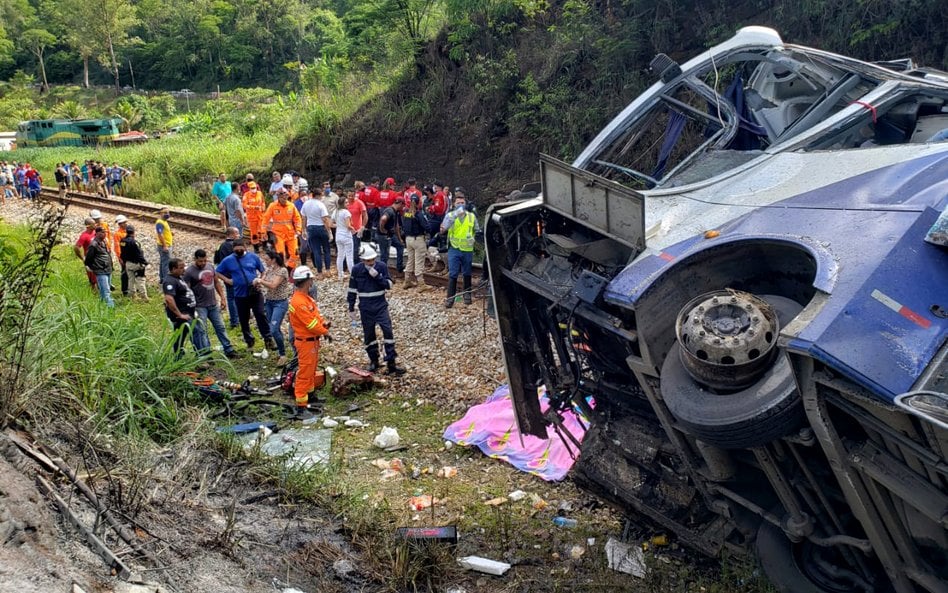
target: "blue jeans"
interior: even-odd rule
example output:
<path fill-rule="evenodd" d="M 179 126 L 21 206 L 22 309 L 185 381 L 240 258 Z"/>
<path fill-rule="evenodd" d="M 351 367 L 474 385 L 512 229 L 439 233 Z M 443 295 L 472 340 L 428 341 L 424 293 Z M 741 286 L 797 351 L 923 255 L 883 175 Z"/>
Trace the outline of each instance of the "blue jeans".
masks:
<path fill-rule="evenodd" d="M 327 271 L 331 268 L 331 260 L 329 236 L 325 226 L 321 225 L 308 225 L 307 232 L 308 241 L 312 255 L 313 262 L 318 272 L 322 273 L 324 266 Z"/>
<path fill-rule="evenodd" d="M 171 257 L 171 249 L 170 247 L 165 250 L 157 246 L 157 250 L 159 258 L 159 283 L 163 282 L 165 277 L 169 274 L 169 264 Z"/>
<path fill-rule="evenodd" d="M 229 322 L 231 329 L 239 327 L 239 318 L 235 299 L 233 286 L 225 284 L 226 298 L 229 317 Z"/>
<path fill-rule="evenodd" d="M 466 277 L 470 277 L 472 273 L 473 251 L 462 251 L 451 247 L 448 252 L 448 262 L 449 278 L 458 278 L 459 274 Z"/>
<path fill-rule="evenodd" d="M 273 337 L 277 345 L 278 355 L 285 356 L 286 352 L 284 339 L 280 328 L 288 309 L 288 299 L 281 300 L 265 300 L 265 307 L 266 316 L 269 322 L 270 333 Z"/>
<path fill-rule="evenodd" d="M 379 246 L 379 256 L 381 261 L 388 265 L 389 260 L 390 248 L 394 246 L 396 250 L 396 268 L 399 272 L 404 270 L 404 264 L 403 260 L 404 254 L 404 246 L 397 236 L 384 234 L 380 233 L 376 231 L 372 234 L 375 241 Z"/>
<path fill-rule="evenodd" d="M 212 307 L 196 307 L 196 318 L 195 322 L 192 326 L 192 342 L 197 352 L 202 355 L 210 353 L 211 346 L 207 329 L 208 320 L 210 322 L 217 337 L 224 349 L 225 353 L 233 352 L 234 349 L 227 335 L 219 306 L 216 305 Z"/>
<path fill-rule="evenodd" d="M 96 274 L 96 282 L 100 298 L 109 308 L 114 307 L 114 302 L 111 296 L 111 276 L 108 274 Z"/>

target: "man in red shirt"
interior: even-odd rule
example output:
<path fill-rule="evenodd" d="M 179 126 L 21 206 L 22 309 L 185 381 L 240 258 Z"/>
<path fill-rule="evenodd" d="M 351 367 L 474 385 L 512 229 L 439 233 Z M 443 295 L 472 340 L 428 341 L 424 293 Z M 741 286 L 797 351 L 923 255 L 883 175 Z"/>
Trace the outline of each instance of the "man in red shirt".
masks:
<path fill-rule="evenodd" d="M 84 261 L 87 252 L 95 237 L 95 222 L 90 216 L 84 219 L 85 229 L 79 236 L 74 246 L 74 253 L 79 259 Z M 96 278 L 93 273 L 87 271 L 87 276 L 91 286 L 94 291 L 98 290 Z"/>
<path fill-rule="evenodd" d="M 385 181 L 379 195 L 379 203 L 378 205 L 381 211 L 393 206 L 397 198 L 402 196 L 399 192 L 395 190 L 395 179 L 390 177 L 385 180 Z"/>
<path fill-rule="evenodd" d="M 370 184 L 364 188 L 363 196 L 360 196 L 365 204 L 368 211 L 368 229 L 372 231 L 377 230 L 381 211 L 379 201 L 380 203 L 379 177 L 373 177 Z"/>
<path fill-rule="evenodd" d="M 443 189 L 443 184 L 439 181 L 435 181 L 433 184 L 434 193 L 427 208 L 429 224 L 429 235 L 433 237 L 439 233 L 440 227 L 447 210 L 447 201 Z"/>
<path fill-rule="evenodd" d="M 353 247 L 354 253 L 352 262 L 358 261 L 361 243 L 361 235 L 367 224 L 368 220 L 367 207 L 360 198 L 362 192 L 354 191 L 348 191 L 346 196 L 347 200 L 347 208 L 351 215 L 351 222 L 353 229 Z"/>

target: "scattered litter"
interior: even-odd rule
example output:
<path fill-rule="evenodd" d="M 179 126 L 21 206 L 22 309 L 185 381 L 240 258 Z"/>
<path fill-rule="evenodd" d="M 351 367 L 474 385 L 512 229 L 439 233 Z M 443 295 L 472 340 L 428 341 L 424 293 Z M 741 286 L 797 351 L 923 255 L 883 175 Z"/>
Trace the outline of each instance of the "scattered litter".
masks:
<path fill-rule="evenodd" d="M 354 564 L 350 560 L 342 558 L 335 561 L 332 566 L 334 571 L 338 577 L 343 578 L 356 571 Z"/>
<path fill-rule="evenodd" d="M 431 541 L 441 543 L 456 544 L 458 541 L 458 535 L 456 526 L 443 526 L 439 527 L 404 527 L 396 529 L 396 535 L 407 540 L 418 541 Z"/>
<path fill-rule="evenodd" d="M 382 430 L 374 439 L 374 445 L 379 448 L 385 449 L 398 446 L 400 441 L 399 435 L 396 429 L 387 426 L 383 426 Z"/>
<path fill-rule="evenodd" d="M 263 436 L 263 432 L 259 433 L 261 437 L 258 441 L 255 435 L 250 442 L 251 447 L 257 441 L 262 452 L 268 455 L 277 457 L 291 454 L 288 463 L 293 466 L 306 467 L 327 463 L 330 458 L 332 431 L 323 429 L 285 429 L 274 435 Z"/>
<path fill-rule="evenodd" d="M 573 511 L 573 506 L 571 502 L 567 500 L 563 500 L 558 504 L 557 510 L 566 513 Z"/>
<path fill-rule="evenodd" d="M 464 568 L 478 572 L 499 576 L 503 575 L 507 571 L 511 568 L 510 564 L 476 556 L 469 556 L 458 559 L 458 563 Z"/>
<path fill-rule="evenodd" d="M 134 582 L 118 582 L 113 589 L 114 593 L 167 593 L 167 590 L 159 584 L 154 583 Z"/>
<path fill-rule="evenodd" d="M 418 511 L 429 508 L 433 505 L 435 501 L 431 495 L 412 496 L 408 502 L 410 510 Z"/>
<path fill-rule="evenodd" d="M 597 541 L 595 537 L 589 537 L 591 538 L 587 538 L 587 547 L 588 545 L 590 547 L 595 546 L 596 542 Z"/>
<path fill-rule="evenodd" d="M 437 477 L 446 478 L 452 478 L 457 476 L 458 472 L 457 468 L 452 466 L 445 466 L 438 470 Z"/>
<path fill-rule="evenodd" d="M 485 501 L 484 505 L 494 506 L 498 506 L 506 503 L 508 499 L 505 497 L 498 497 Z"/>
<path fill-rule="evenodd" d="M 402 473 L 396 470 L 390 469 L 386 469 L 381 473 L 380 477 L 384 482 L 391 479 L 398 478 L 402 477 Z"/>
<path fill-rule="evenodd" d="M 571 559 L 575 561 L 580 559 L 585 553 L 585 548 L 579 545 L 575 545 L 570 548 L 569 554 Z"/>
<path fill-rule="evenodd" d="M 450 450 L 454 445 L 455 444 L 451 441 L 445 441 L 444 444 L 444 449 L 446 450 Z"/>
<path fill-rule="evenodd" d="M 508 494 L 508 498 L 512 501 L 516 502 L 524 499 L 527 495 L 527 493 L 523 491 L 518 489 Z"/>
<path fill-rule="evenodd" d="M 350 420 L 351 417 L 347 415 L 342 415 L 344 416 L 337 416 L 336 415 L 335 420 L 341 423 L 343 423 L 349 420 Z"/>
<path fill-rule="evenodd" d="M 281 593 L 304 593 L 304 592 L 298 589 L 294 588 L 284 588 Z"/>
<path fill-rule="evenodd" d="M 366 426 L 362 421 L 355 419 L 351 419 L 344 422 L 344 426 L 351 428 L 361 428 Z"/>
<path fill-rule="evenodd" d="M 390 460 L 379 458 L 372 461 L 371 464 L 376 467 L 383 470 L 393 470 L 398 472 L 403 471 L 404 467 L 403 461 L 399 458 L 395 458 Z"/>
<path fill-rule="evenodd" d="M 578 524 L 577 520 L 570 518 L 561 516 L 557 516 L 553 518 L 553 522 L 556 526 L 567 528 L 575 528 Z"/>
<path fill-rule="evenodd" d="M 322 423 L 325 428 L 334 428 L 338 426 L 339 422 L 331 418 L 327 417 L 325 419 L 324 417 Z"/>
<path fill-rule="evenodd" d="M 620 542 L 614 538 L 610 538 L 605 545 L 605 549 L 608 565 L 610 569 L 632 575 L 639 578 L 644 578 L 646 573 L 644 553 L 640 547 Z"/>
<path fill-rule="evenodd" d="M 460 586 L 451 586 L 451 587 L 446 588 L 445 593 L 467 593 L 467 590 Z"/>
<path fill-rule="evenodd" d="M 256 432 L 258 430 L 262 427 L 265 427 L 272 431 L 277 427 L 277 422 L 249 422 L 251 423 L 246 423 L 223 427 L 218 427 L 215 432 L 234 434 L 244 434 Z"/>
<path fill-rule="evenodd" d="M 549 506 L 549 503 L 542 498 L 534 493 L 530 495 L 531 505 L 534 510 L 541 511 L 545 509 Z"/>

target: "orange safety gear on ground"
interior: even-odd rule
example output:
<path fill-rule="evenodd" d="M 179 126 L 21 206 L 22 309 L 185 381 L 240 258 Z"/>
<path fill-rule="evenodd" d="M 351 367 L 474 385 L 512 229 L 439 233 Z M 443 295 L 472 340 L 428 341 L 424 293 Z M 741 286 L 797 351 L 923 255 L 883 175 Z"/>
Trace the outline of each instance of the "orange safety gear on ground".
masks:
<path fill-rule="evenodd" d="M 120 250 L 120 242 L 126 237 L 127 233 L 126 229 L 121 226 L 119 226 L 116 230 L 113 235 L 113 250 L 116 258 L 120 258 L 121 251 Z"/>
<path fill-rule="evenodd" d="M 297 406 L 306 406 L 308 402 L 308 394 L 316 388 L 316 376 L 319 359 L 319 338 L 328 333 L 325 322 L 318 309 L 316 302 L 307 292 L 300 290 L 295 290 L 289 302 L 288 311 L 289 320 L 294 332 L 294 345 L 297 351 L 298 367 L 294 385 L 294 395 Z"/>
<path fill-rule="evenodd" d="M 275 237 L 274 248 L 278 253 L 282 253 L 288 267 L 295 268 L 298 264 L 298 237 L 302 229 L 302 219 L 295 206 L 289 200 L 285 205 L 281 205 L 279 201 L 275 201 L 269 206 L 264 214 L 261 222 L 263 229 L 272 231 Z"/>
<path fill-rule="evenodd" d="M 266 209 L 266 203 L 263 195 L 255 181 L 248 183 L 248 190 L 243 194 L 242 201 L 242 205 L 247 218 L 251 242 L 254 246 L 267 239 L 262 223 L 263 215 Z"/>

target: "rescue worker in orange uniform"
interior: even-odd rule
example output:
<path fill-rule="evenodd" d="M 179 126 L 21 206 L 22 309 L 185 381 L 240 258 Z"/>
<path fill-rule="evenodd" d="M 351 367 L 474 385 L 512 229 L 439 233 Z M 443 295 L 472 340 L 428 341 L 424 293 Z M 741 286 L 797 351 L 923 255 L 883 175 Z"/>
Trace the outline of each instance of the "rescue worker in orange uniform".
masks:
<path fill-rule="evenodd" d="M 295 290 L 289 301 L 288 314 L 294 337 L 294 344 L 298 359 L 298 370 L 295 378 L 294 393 L 298 414 L 304 417 L 308 415 L 309 394 L 315 390 L 316 376 L 319 359 L 320 338 L 324 336 L 331 342 L 332 338 L 328 334 L 331 323 L 322 317 L 310 292 L 315 276 L 308 266 L 298 266 L 293 273 Z"/>
<path fill-rule="evenodd" d="M 247 184 L 247 191 L 243 194 L 242 201 L 242 205 L 246 216 L 250 234 L 250 241 L 253 246 L 255 253 L 259 251 L 262 243 L 267 239 L 262 221 L 266 208 L 266 203 L 262 192 L 256 182 L 250 180 Z"/>
<path fill-rule="evenodd" d="M 289 268 L 294 268 L 299 264 L 298 255 L 298 237 L 302 230 L 302 219 L 296 208 L 289 200 L 289 193 L 285 190 L 280 190 L 277 194 L 277 200 L 268 207 L 261 220 L 262 228 L 266 231 L 272 231 L 275 237 L 274 251 L 284 255 L 286 263 Z"/>

